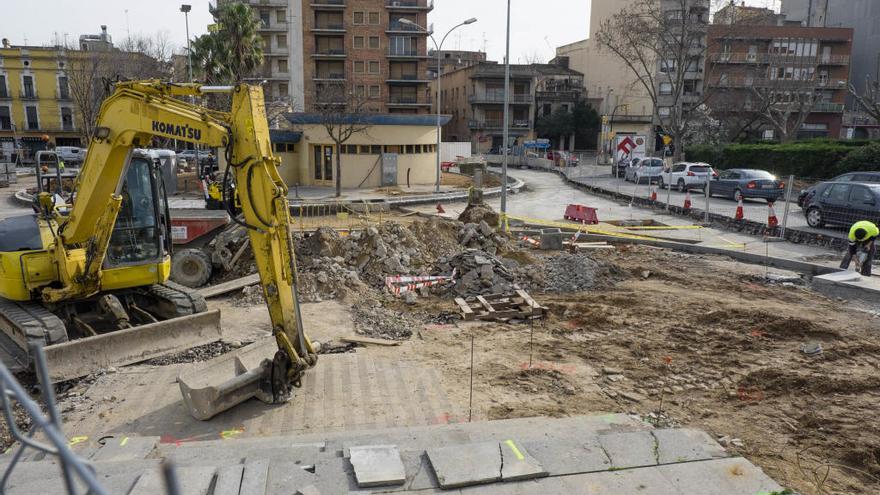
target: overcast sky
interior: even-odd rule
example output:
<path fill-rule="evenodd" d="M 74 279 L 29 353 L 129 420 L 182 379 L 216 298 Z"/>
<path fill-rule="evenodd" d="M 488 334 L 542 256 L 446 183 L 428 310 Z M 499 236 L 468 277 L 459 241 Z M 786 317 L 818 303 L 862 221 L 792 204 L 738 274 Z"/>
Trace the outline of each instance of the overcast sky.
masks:
<path fill-rule="evenodd" d="M 13 44 L 47 45 L 64 42 L 66 34 L 69 42 L 77 41 L 79 34 L 100 33 L 100 25 L 105 24 L 114 40 L 120 41 L 130 33 L 148 35 L 163 31 L 178 48 L 186 43 L 184 15 L 179 11 L 181 0 L 0 0 L 3 13 L 0 25 L 0 37 L 9 38 Z M 557 46 L 586 38 L 589 22 L 589 0 L 511 0 L 511 61 L 518 64 L 533 61 L 550 61 Z M 492 60 L 502 61 L 505 47 L 505 30 L 506 0 L 435 0 L 435 8 L 429 16 L 429 22 L 434 23 L 437 41 L 454 25 L 470 17 L 477 17 L 477 23 L 461 27 L 451 34 L 443 45 L 444 49 L 486 50 Z M 203 34 L 212 20 L 208 10 L 208 0 L 184 0 L 193 6 L 189 16 L 191 37 Z M 746 4 L 778 7 L 778 0 L 748 0 Z M 726 3 L 726 0 L 712 0 L 713 5 Z"/>

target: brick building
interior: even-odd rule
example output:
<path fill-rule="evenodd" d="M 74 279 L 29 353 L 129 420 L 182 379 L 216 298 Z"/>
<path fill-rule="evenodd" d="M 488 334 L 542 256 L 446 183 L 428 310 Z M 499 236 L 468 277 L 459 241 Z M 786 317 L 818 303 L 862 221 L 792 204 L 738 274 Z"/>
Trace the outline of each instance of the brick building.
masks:
<path fill-rule="evenodd" d="M 431 103 L 425 92 L 427 81 L 427 31 L 399 21 L 404 18 L 428 30 L 427 15 L 433 8 L 433 0 L 246 0 L 261 21 L 259 32 L 264 40 L 265 64 L 254 77 L 268 81 L 266 100 L 287 101 L 292 109 L 298 111 L 311 111 L 318 99 L 342 92 L 355 94 L 369 100 L 368 108 L 379 113 L 429 113 Z"/>
<path fill-rule="evenodd" d="M 709 51 L 708 84 L 713 92 L 709 103 L 715 114 L 723 117 L 758 111 L 760 106 L 768 104 L 778 106 L 792 105 L 811 98 L 817 101 L 808 107 L 809 113 L 797 133 L 799 138 L 822 137 L 840 138 L 842 119 L 847 94 L 853 30 L 848 28 L 822 28 L 785 25 L 724 25 L 712 24 L 709 29 Z M 769 139 L 779 138 L 768 125 L 762 129 L 762 137 Z"/>

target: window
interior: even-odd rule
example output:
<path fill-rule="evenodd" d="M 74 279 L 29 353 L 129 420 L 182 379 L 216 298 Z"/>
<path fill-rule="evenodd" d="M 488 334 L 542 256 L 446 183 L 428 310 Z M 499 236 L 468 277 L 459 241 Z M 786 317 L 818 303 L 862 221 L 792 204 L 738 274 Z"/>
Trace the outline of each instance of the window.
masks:
<path fill-rule="evenodd" d="M 671 108 L 669 107 L 659 107 L 658 109 L 658 113 L 660 117 L 669 117 L 671 113 Z"/>
<path fill-rule="evenodd" d="M 850 202 L 854 205 L 865 204 L 870 203 L 874 203 L 875 201 L 873 193 L 867 187 L 861 186 L 853 186 L 852 191 L 850 197 Z"/>
<path fill-rule="evenodd" d="M 369 48 L 372 49 L 379 49 L 380 47 L 380 38 L 377 36 L 370 36 L 369 39 Z"/>
<path fill-rule="evenodd" d="M 263 28 L 264 27 L 268 27 L 270 26 L 270 22 L 271 14 L 269 10 L 260 10 L 260 20 Z"/>
<path fill-rule="evenodd" d="M 6 80 L 6 76 L 4 75 L 0 75 L 0 98 L 8 98 L 9 94 L 7 90 Z"/>
<path fill-rule="evenodd" d="M 278 153 L 284 153 L 286 152 L 291 153 L 295 152 L 295 145 L 292 143 L 273 143 L 273 150 Z"/>
<path fill-rule="evenodd" d="M 369 97 L 372 98 L 379 98 L 380 96 L 380 86 L 376 85 L 371 85 L 369 88 Z"/>
<path fill-rule="evenodd" d="M 25 106 L 26 113 L 26 117 L 27 121 L 26 125 L 28 130 L 39 130 L 38 112 L 36 106 Z"/>
<path fill-rule="evenodd" d="M 342 145 L 342 153 L 345 154 L 357 154 L 357 145 Z"/>
<path fill-rule="evenodd" d="M 278 48 L 287 48 L 287 36 L 285 35 L 277 35 L 276 38 L 276 44 Z"/>
<path fill-rule="evenodd" d="M 58 78 L 59 90 L 59 98 L 64 99 L 70 99 L 69 90 L 68 78 L 65 76 L 61 76 Z"/>
<path fill-rule="evenodd" d="M 362 154 L 370 154 L 370 146 L 366 145 L 360 145 L 359 148 L 359 153 Z"/>
<path fill-rule="evenodd" d="M 847 203 L 852 186 L 849 184 L 834 184 L 825 190 L 822 195 L 827 201 L 839 205 Z"/>
<path fill-rule="evenodd" d="M 683 93 L 686 95 L 693 95 L 697 94 L 697 81 L 693 80 L 684 80 L 683 85 Z"/>
<path fill-rule="evenodd" d="M 280 10 L 276 10 L 276 22 L 281 23 L 285 23 L 286 21 L 286 10 L 282 9 L 278 9 Z"/>
<path fill-rule="evenodd" d="M 364 23 L 364 12 L 362 11 L 357 11 L 353 12 L 353 24 L 358 25 L 363 25 Z"/>
<path fill-rule="evenodd" d="M 67 107 L 61 107 L 61 113 L 62 129 L 66 131 L 70 131 L 74 130 L 73 117 L 72 109 Z"/>
<path fill-rule="evenodd" d="M 380 65 L 378 61 L 370 61 L 369 64 L 369 73 L 372 74 L 379 74 L 380 70 Z"/>
<path fill-rule="evenodd" d="M 675 72 L 677 65 L 677 61 L 674 59 L 664 59 L 661 63 L 660 71 L 664 73 Z"/>
<path fill-rule="evenodd" d="M 353 69 L 355 73 L 364 73 L 365 71 L 365 62 L 363 61 L 354 61 Z"/>
<path fill-rule="evenodd" d="M 366 94 L 366 86 L 364 85 L 357 85 L 355 88 L 355 93 L 356 97 L 361 98 L 363 98 Z"/>
<path fill-rule="evenodd" d="M 682 172 L 686 169 L 686 164 L 676 164 L 672 169 L 672 171 L 673 173 Z"/>
<path fill-rule="evenodd" d="M 280 97 L 284 97 L 289 96 L 289 88 L 288 83 L 279 83 L 278 87 L 279 95 Z"/>
<path fill-rule="evenodd" d="M 22 77 L 23 85 L 23 97 L 28 98 L 36 98 L 34 85 L 33 76 L 26 75 Z"/>
<path fill-rule="evenodd" d="M 361 49 L 365 48 L 365 37 L 363 36 L 354 36 L 353 39 L 353 47 L 356 49 Z"/>
<path fill-rule="evenodd" d="M 371 145 L 370 148 L 370 154 L 381 154 L 382 152 L 382 146 L 380 145 Z"/>
<path fill-rule="evenodd" d="M 281 73 L 287 73 L 288 71 L 288 62 L 286 58 L 280 58 L 277 63 L 278 65 L 278 71 Z"/>
<path fill-rule="evenodd" d="M 5 130 L 11 130 L 12 126 L 11 117 L 10 107 L 6 106 L 0 106 L 0 129 Z"/>
<path fill-rule="evenodd" d="M 673 90 L 672 84 L 668 82 L 661 82 L 659 88 L 661 96 L 662 95 L 671 95 Z"/>
<path fill-rule="evenodd" d="M 380 23 L 380 16 L 379 12 L 369 12 L 369 24 L 372 25 L 379 25 Z"/>

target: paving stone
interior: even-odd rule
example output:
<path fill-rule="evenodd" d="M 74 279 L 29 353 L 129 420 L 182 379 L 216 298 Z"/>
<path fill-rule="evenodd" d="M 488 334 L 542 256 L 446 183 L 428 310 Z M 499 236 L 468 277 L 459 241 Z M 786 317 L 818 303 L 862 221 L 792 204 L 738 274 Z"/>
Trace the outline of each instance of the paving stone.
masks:
<path fill-rule="evenodd" d="M 294 495 L 321 495 L 321 491 L 313 485 L 309 485 L 296 491 Z"/>
<path fill-rule="evenodd" d="M 270 462 L 268 459 L 259 459 L 255 460 L 249 460 L 245 463 L 241 483 L 240 494 L 260 493 L 264 493 L 268 482 L 268 474 Z"/>
<path fill-rule="evenodd" d="M 733 457 L 700 462 L 672 464 L 656 467 L 656 471 L 667 479 L 681 493 L 693 493 L 695 487 L 699 487 L 700 495 L 767 494 L 783 490 L 780 486 L 767 476 L 758 468 L 743 458 Z"/>
<path fill-rule="evenodd" d="M 512 481 L 523 480 L 547 476 L 548 472 L 544 469 L 538 461 L 530 455 L 525 446 L 510 439 L 500 443 L 502 462 L 501 479 L 504 481 Z"/>
<path fill-rule="evenodd" d="M 242 479 L 244 469 L 244 465 L 232 465 L 224 466 L 218 469 L 216 478 L 215 487 L 211 495 L 239 495 Z"/>
<path fill-rule="evenodd" d="M 661 429 L 652 431 L 657 440 L 659 463 L 664 464 L 704 460 L 727 457 L 729 455 L 722 446 L 703 431 L 685 428 L 680 429 Z"/>
<path fill-rule="evenodd" d="M 375 445 L 373 446 L 356 446 L 349 449 L 351 463 L 353 467 L 358 486 L 362 488 L 371 487 L 403 484 L 406 480 L 406 473 L 397 447 L 393 445 Z"/>
<path fill-rule="evenodd" d="M 501 478 L 501 457 L 499 444 L 495 442 L 482 442 L 427 449 L 427 453 L 440 487 L 445 489 L 461 487 L 497 481 Z"/>
<path fill-rule="evenodd" d="M 216 470 L 214 467 L 197 466 L 193 467 L 184 467 L 176 469 L 176 473 L 180 488 L 180 492 L 189 495 L 207 495 Z M 161 493 L 166 493 L 165 482 L 161 469 L 153 469 L 143 473 L 137 481 L 132 489 L 128 495 L 155 495 Z"/>
<path fill-rule="evenodd" d="M 681 492 L 653 468 L 642 468 L 629 470 L 588 473 L 523 481 L 462 488 L 460 492 L 464 495 L 478 494 L 483 495 L 525 495 L 548 494 L 583 495 L 692 495 L 698 493 L 702 495 L 702 491 L 693 491 Z"/>
<path fill-rule="evenodd" d="M 615 433 L 599 435 L 599 443 L 610 459 L 613 468 L 627 468 L 657 465 L 656 441 L 651 431 L 637 431 L 639 432 Z"/>
<path fill-rule="evenodd" d="M 269 467 L 265 493 L 269 494 L 284 493 L 289 493 L 298 488 L 313 485 L 317 480 L 316 475 L 308 470 L 304 469 L 304 465 L 289 461 L 280 461 L 272 460 Z M 247 493 L 242 491 L 242 494 Z"/>
<path fill-rule="evenodd" d="M 607 470 L 611 468 L 611 462 L 599 444 L 598 435 L 595 435 L 591 438 L 563 438 L 541 441 L 521 442 L 534 458 L 538 460 L 547 472 L 554 476 Z"/>
<path fill-rule="evenodd" d="M 153 436 L 142 437 L 142 436 L 116 436 L 106 439 L 104 445 L 100 448 L 91 456 L 91 460 L 96 461 L 114 461 L 144 459 L 151 453 L 159 442 L 159 437 Z"/>

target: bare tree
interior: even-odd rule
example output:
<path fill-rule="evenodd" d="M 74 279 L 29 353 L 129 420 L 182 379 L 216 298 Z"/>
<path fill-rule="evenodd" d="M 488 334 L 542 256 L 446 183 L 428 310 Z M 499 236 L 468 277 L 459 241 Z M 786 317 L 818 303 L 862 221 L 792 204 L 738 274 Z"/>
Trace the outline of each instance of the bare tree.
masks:
<path fill-rule="evenodd" d="M 849 91 L 859 104 L 871 117 L 880 123 L 880 81 L 874 81 L 867 75 L 864 94 L 860 94 L 856 89 L 854 85 L 850 84 Z"/>
<path fill-rule="evenodd" d="M 699 73 L 704 71 L 707 50 L 706 33 L 708 22 L 708 9 L 703 7 L 704 0 L 673 0 L 664 4 L 668 7 L 663 8 L 659 0 L 633 0 L 631 4 L 602 23 L 595 37 L 602 49 L 617 57 L 643 88 L 652 102 L 655 119 L 676 144 L 675 149 L 676 160 L 680 159 L 682 148 L 682 140 L 686 135 L 691 122 L 695 118 L 693 110 L 706 103 L 711 94 L 699 81 L 707 76 L 697 77 Z"/>
<path fill-rule="evenodd" d="M 366 113 L 374 110 L 370 108 L 370 99 L 365 94 L 354 91 L 344 83 L 330 83 L 321 85 L 316 88 L 316 97 L 313 106 L 313 110 L 319 117 L 320 123 L 336 146 L 335 186 L 337 198 L 341 196 L 341 155 L 342 145 L 348 141 L 353 135 L 367 131 L 370 126 L 367 121 Z"/>
<path fill-rule="evenodd" d="M 762 119 L 778 133 L 780 142 L 785 143 L 792 141 L 797 138 L 797 132 L 801 128 L 820 100 L 820 94 L 814 89 L 815 82 L 811 80 L 801 81 L 782 80 L 777 83 L 752 88 L 752 92 L 757 98 L 760 106 Z"/>

